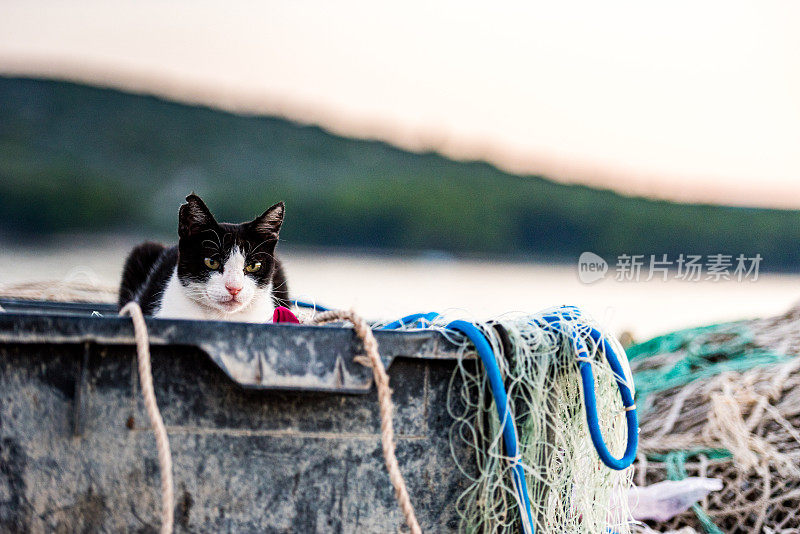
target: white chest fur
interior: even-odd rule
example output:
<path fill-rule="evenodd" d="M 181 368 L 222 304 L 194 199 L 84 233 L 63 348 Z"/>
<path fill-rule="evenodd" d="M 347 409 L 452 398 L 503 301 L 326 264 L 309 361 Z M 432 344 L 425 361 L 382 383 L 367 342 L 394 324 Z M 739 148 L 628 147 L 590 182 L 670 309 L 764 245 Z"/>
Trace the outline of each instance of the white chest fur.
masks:
<path fill-rule="evenodd" d="M 274 309 L 272 298 L 272 289 L 271 285 L 254 295 L 248 306 L 241 310 L 229 313 L 200 304 L 188 296 L 189 289 L 185 288 L 178 279 L 176 270 L 169 279 L 162 296 L 160 305 L 154 315 L 161 318 L 170 318 L 204 320 L 216 320 L 240 322 L 266 323 L 272 320 Z"/>

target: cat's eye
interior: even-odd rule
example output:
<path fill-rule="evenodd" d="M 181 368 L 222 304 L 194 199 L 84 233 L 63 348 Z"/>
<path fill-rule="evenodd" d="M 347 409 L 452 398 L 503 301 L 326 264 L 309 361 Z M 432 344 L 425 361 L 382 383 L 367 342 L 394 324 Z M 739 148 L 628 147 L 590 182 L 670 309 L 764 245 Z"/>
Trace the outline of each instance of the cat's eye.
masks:
<path fill-rule="evenodd" d="M 255 262 L 248 264 L 245 268 L 246 272 L 252 273 L 256 272 L 260 270 L 262 265 L 261 262 Z"/>
<path fill-rule="evenodd" d="M 220 267 L 220 263 L 218 260 L 210 258 L 204 258 L 204 263 L 206 267 L 212 270 L 216 270 Z"/>

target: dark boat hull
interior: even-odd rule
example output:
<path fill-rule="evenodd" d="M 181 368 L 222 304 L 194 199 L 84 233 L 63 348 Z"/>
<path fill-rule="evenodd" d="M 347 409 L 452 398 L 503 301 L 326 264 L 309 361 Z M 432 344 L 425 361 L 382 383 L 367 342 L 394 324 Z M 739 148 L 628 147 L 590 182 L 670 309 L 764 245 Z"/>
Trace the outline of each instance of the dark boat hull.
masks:
<path fill-rule="evenodd" d="M 149 324 L 158 339 L 151 351 L 156 394 L 169 435 L 174 463 L 176 532 L 393 532 L 403 524 L 381 456 L 378 406 L 368 370 L 352 367 L 353 381 L 343 379 L 358 348 L 350 330 L 339 328 L 268 327 L 254 324 L 234 333 L 239 343 L 263 344 L 252 351 L 263 355 L 283 343 L 279 356 L 319 368 L 295 367 L 295 377 L 308 375 L 329 377 L 304 384 L 281 373 L 260 376 L 260 383 L 237 383 L 212 355 L 199 348 L 204 339 L 198 332 L 184 332 L 186 345 L 164 338 L 167 327 L 210 330 L 209 324 L 156 325 Z M 130 325 L 125 319 L 103 319 L 116 334 L 85 333 L 82 342 L 71 338 L 67 323 L 89 319 L 84 310 L 16 310 L 6 302 L 0 323 L 0 532 L 149 532 L 158 530 L 159 478 L 155 445 L 140 398 Z M 469 482 L 456 468 L 450 449 L 447 386 L 454 367 L 453 348 L 434 331 L 406 338 L 380 337 L 394 392 L 398 458 L 424 531 L 447 532 L 457 528 L 456 499 Z M 288 344 L 296 334 L 317 339 L 314 351 Z M 31 335 L 39 320 L 39 340 Z M 273 331 L 262 340 L 256 332 Z M 274 346 L 265 338 L 276 337 Z M 424 347 L 415 353 L 408 347 Z"/>

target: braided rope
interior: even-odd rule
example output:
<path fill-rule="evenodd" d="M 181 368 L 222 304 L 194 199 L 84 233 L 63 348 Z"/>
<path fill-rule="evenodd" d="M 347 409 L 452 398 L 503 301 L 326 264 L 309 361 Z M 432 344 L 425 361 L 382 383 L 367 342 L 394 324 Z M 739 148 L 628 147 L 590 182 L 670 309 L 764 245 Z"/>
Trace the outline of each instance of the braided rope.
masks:
<path fill-rule="evenodd" d="M 172 473 L 172 461 L 168 436 L 155 397 L 151 367 L 148 332 L 142 311 L 138 303 L 131 301 L 121 309 L 120 316 L 129 315 L 133 322 L 138 361 L 138 369 L 144 403 L 156 440 L 160 470 L 161 488 L 161 534 L 171 534 L 173 530 L 174 514 L 173 506 L 174 492 Z"/>
<path fill-rule="evenodd" d="M 390 479 L 395 491 L 395 495 L 412 534 L 421 534 L 421 529 L 418 522 L 396 457 L 393 425 L 392 421 L 393 407 L 389 378 L 378 351 L 378 346 L 371 329 L 364 319 L 352 311 L 335 310 L 318 314 L 311 320 L 311 324 L 323 324 L 336 321 L 347 321 L 352 323 L 356 334 L 361 340 L 367 355 L 366 359 L 362 357 L 356 357 L 355 361 L 372 369 L 377 389 L 380 408 L 381 426 L 381 438 L 385 462 Z"/>
<path fill-rule="evenodd" d="M 61 279 L 63 280 L 44 280 L 15 283 L 0 283 L 0 297 L 5 297 L 26 300 L 47 300 L 61 302 L 100 302 L 107 303 L 114 302 L 118 292 L 117 288 L 91 280 L 87 282 L 75 280 Z"/>

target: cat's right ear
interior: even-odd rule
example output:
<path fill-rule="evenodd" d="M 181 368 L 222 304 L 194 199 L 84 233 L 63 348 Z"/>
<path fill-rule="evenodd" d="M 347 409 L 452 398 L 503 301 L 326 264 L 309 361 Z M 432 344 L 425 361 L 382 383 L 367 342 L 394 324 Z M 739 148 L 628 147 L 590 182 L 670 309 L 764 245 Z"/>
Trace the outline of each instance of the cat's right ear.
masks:
<path fill-rule="evenodd" d="M 189 237 L 217 223 L 210 211 L 200 197 L 193 193 L 186 197 L 186 203 L 181 206 L 179 212 L 179 219 L 178 232 L 180 238 Z"/>

